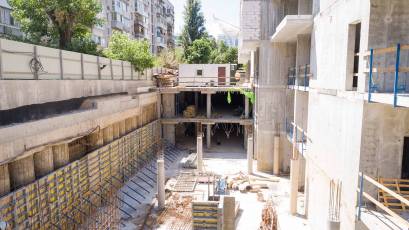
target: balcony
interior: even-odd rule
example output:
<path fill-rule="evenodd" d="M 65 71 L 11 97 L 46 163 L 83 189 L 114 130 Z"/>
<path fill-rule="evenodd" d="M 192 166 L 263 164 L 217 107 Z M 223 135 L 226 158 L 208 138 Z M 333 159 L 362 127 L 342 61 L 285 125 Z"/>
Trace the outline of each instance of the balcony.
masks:
<path fill-rule="evenodd" d="M 305 91 L 309 91 L 309 81 L 312 74 L 310 72 L 310 65 L 306 64 L 308 65 L 304 65 L 297 67 L 290 67 L 288 71 L 288 78 L 287 82 L 288 88 L 298 90 Z"/>
<path fill-rule="evenodd" d="M 130 27 L 126 25 L 126 24 L 121 21 L 116 20 L 112 20 L 111 23 L 112 28 L 114 28 L 122 31 L 129 32 L 130 32 Z"/>
<path fill-rule="evenodd" d="M 284 17 L 284 18 L 276 28 L 275 32 L 271 38 L 271 42 L 295 42 L 297 38 L 297 35 L 302 34 L 307 34 L 311 33 L 313 24 L 313 16 L 311 15 L 288 15 Z"/>
<path fill-rule="evenodd" d="M 368 102 L 376 102 L 388 104 L 391 104 L 395 107 L 400 106 L 409 107 L 409 45 L 402 45 L 398 44 L 394 47 L 376 49 L 372 49 L 368 52 L 358 55 L 361 55 L 368 59 L 369 68 L 365 71 L 368 75 L 368 94 L 367 98 Z"/>

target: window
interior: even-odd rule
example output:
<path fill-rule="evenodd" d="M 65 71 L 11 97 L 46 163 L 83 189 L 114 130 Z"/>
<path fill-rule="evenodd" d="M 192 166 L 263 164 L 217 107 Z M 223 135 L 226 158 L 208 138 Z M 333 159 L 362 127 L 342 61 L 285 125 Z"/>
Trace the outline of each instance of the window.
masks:
<path fill-rule="evenodd" d="M 202 69 L 198 69 L 196 72 L 197 77 L 198 76 L 202 76 L 203 74 L 203 70 Z"/>

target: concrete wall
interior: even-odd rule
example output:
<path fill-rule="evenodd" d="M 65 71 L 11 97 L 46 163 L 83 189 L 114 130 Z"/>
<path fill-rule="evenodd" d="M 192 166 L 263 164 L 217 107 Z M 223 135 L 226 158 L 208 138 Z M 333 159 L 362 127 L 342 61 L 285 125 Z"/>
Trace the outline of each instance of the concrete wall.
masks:
<path fill-rule="evenodd" d="M 3 163 L 18 157 L 22 154 L 30 151 L 34 151 L 37 147 L 51 143 L 57 142 L 82 135 L 99 128 L 101 129 L 109 125 L 129 117 L 141 114 L 141 107 L 157 101 L 157 93 L 146 93 L 132 96 L 116 96 L 88 99 L 96 105 L 93 109 L 75 112 L 39 120 L 18 124 L 8 126 L 0 127 L 0 162 Z"/>
<path fill-rule="evenodd" d="M 360 170 L 364 172 L 364 174 L 376 179 L 380 177 L 387 178 L 401 178 L 402 159 L 403 149 L 404 137 L 409 135 L 409 110 L 405 108 L 394 108 L 390 105 L 380 104 L 370 104 L 366 103 L 364 107 L 364 117 L 362 129 L 362 138 L 361 151 Z M 365 191 L 369 193 L 374 197 L 377 197 L 377 190 L 372 186 L 365 186 Z"/>
<path fill-rule="evenodd" d="M 312 92 L 310 92 L 309 99 L 308 132 L 311 141 L 308 142 L 308 153 L 307 157 L 308 165 L 308 173 L 310 181 L 310 190 L 308 199 L 309 207 L 308 213 L 309 217 L 309 221 L 312 229 L 325 229 L 326 223 L 328 219 L 329 189 L 330 180 L 341 180 L 342 182 L 340 220 L 341 218 L 341 229 L 354 229 L 355 217 L 356 193 L 358 174 L 360 149 L 361 143 L 361 134 L 363 107 L 363 101 L 351 101 L 344 98 Z"/>

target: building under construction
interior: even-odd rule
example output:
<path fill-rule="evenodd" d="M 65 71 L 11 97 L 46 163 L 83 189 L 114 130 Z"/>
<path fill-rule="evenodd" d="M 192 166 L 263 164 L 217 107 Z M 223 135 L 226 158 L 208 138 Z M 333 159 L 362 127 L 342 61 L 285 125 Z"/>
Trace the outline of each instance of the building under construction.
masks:
<path fill-rule="evenodd" d="M 409 109 L 407 82 L 409 53 L 409 2 L 402 0 L 241 0 L 239 59 L 243 66 L 224 64 L 180 65 L 178 70 L 155 68 L 138 72 L 127 62 L 0 39 L 0 229 L 315 229 L 408 229 L 407 211 L 409 207 Z"/>

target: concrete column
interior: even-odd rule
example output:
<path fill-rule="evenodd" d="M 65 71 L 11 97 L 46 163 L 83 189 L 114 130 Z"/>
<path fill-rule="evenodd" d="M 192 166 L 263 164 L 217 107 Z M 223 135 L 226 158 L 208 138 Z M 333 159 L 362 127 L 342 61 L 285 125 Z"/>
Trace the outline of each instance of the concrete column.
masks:
<path fill-rule="evenodd" d="M 126 134 L 126 125 L 125 120 L 123 120 L 119 122 L 119 136 L 122 136 Z"/>
<path fill-rule="evenodd" d="M 162 110 L 163 108 L 162 117 L 165 118 L 171 118 L 175 117 L 175 108 L 175 94 L 163 94 L 162 97 Z M 163 132 L 162 134 L 164 139 L 168 141 L 173 144 L 175 144 L 175 134 L 176 136 L 175 129 L 175 124 L 167 124 L 162 126 L 163 128 Z"/>
<path fill-rule="evenodd" d="M 165 206 L 165 173 L 164 160 L 163 158 L 157 160 L 157 191 L 158 207 L 159 209 L 163 209 Z"/>
<path fill-rule="evenodd" d="M 160 93 L 159 92 L 157 99 L 158 97 L 157 101 L 156 106 L 157 104 L 157 119 L 160 119 L 161 117 L 162 97 Z"/>
<path fill-rule="evenodd" d="M 313 0 L 301 0 L 299 1 L 298 2 L 298 15 L 307 15 L 312 14 L 312 4 Z"/>
<path fill-rule="evenodd" d="M 52 148 L 48 146 L 45 150 L 38 152 L 34 154 L 34 166 L 36 178 L 40 178 L 48 174 L 54 170 L 53 155 Z"/>
<path fill-rule="evenodd" d="M 24 158 L 9 163 L 9 172 L 10 176 L 11 188 L 16 189 L 17 189 L 34 181 L 35 180 L 35 176 L 34 163 L 33 155 L 31 155 Z"/>
<path fill-rule="evenodd" d="M 308 218 L 308 214 L 309 198 L 309 187 L 308 168 L 309 167 L 307 159 L 306 160 L 305 172 L 304 193 L 304 214 L 305 218 Z"/>
<path fill-rule="evenodd" d="M 299 159 L 291 159 L 291 166 L 290 171 L 291 169 L 290 176 L 290 212 L 292 215 L 296 215 L 297 213 L 297 203 L 298 191 L 299 171 Z"/>
<path fill-rule="evenodd" d="M 69 151 L 68 144 L 59 144 L 61 145 L 56 145 L 52 147 L 53 157 L 54 169 L 57 169 L 69 164 Z"/>
<path fill-rule="evenodd" d="M 248 174 L 252 174 L 253 172 L 253 135 L 249 134 L 247 140 L 247 170 Z"/>
<path fill-rule="evenodd" d="M 103 141 L 104 145 L 109 143 L 112 142 L 113 138 L 113 126 L 111 125 L 103 129 Z"/>
<path fill-rule="evenodd" d="M 279 175 L 280 173 L 280 159 L 279 155 L 280 143 L 280 136 L 276 135 L 275 137 L 274 135 L 274 153 L 273 151 L 274 157 L 274 162 L 273 171 L 274 175 Z"/>
<path fill-rule="evenodd" d="M 10 179 L 9 175 L 8 164 L 2 164 L 4 165 L 0 165 L 0 197 L 9 193 L 10 191 Z"/>
<path fill-rule="evenodd" d="M 210 147 L 211 149 L 211 131 L 212 125 L 208 124 L 207 123 L 206 136 L 206 142 L 208 150 Z"/>
<path fill-rule="evenodd" d="M 113 125 L 113 139 L 115 139 L 119 138 L 120 134 L 120 126 L 119 122 L 115 123 Z"/>
<path fill-rule="evenodd" d="M 249 107 L 249 103 L 250 105 L 249 100 L 250 99 L 245 96 L 244 97 L 245 107 L 245 118 L 248 119 L 249 117 L 249 110 L 250 112 Z"/>
<path fill-rule="evenodd" d="M 195 105 L 196 111 L 198 111 L 199 103 L 199 93 L 198 92 L 194 92 L 195 101 Z"/>
<path fill-rule="evenodd" d="M 223 199 L 223 230 L 234 230 L 235 228 L 235 197 L 231 196 L 224 196 Z"/>
<path fill-rule="evenodd" d="M 199 172 L 202 172 L 203 170 L 203 148 L 202 135 L 200 132 L 197 137 L 197 168 Z"/>
<path fill-rule="evenodd" d="M 207 95 L 206 106 L 207 104 L 206 110 L 207 114 L 207 118 L 211 118 L 211 95 L 209 92 Z"/>

